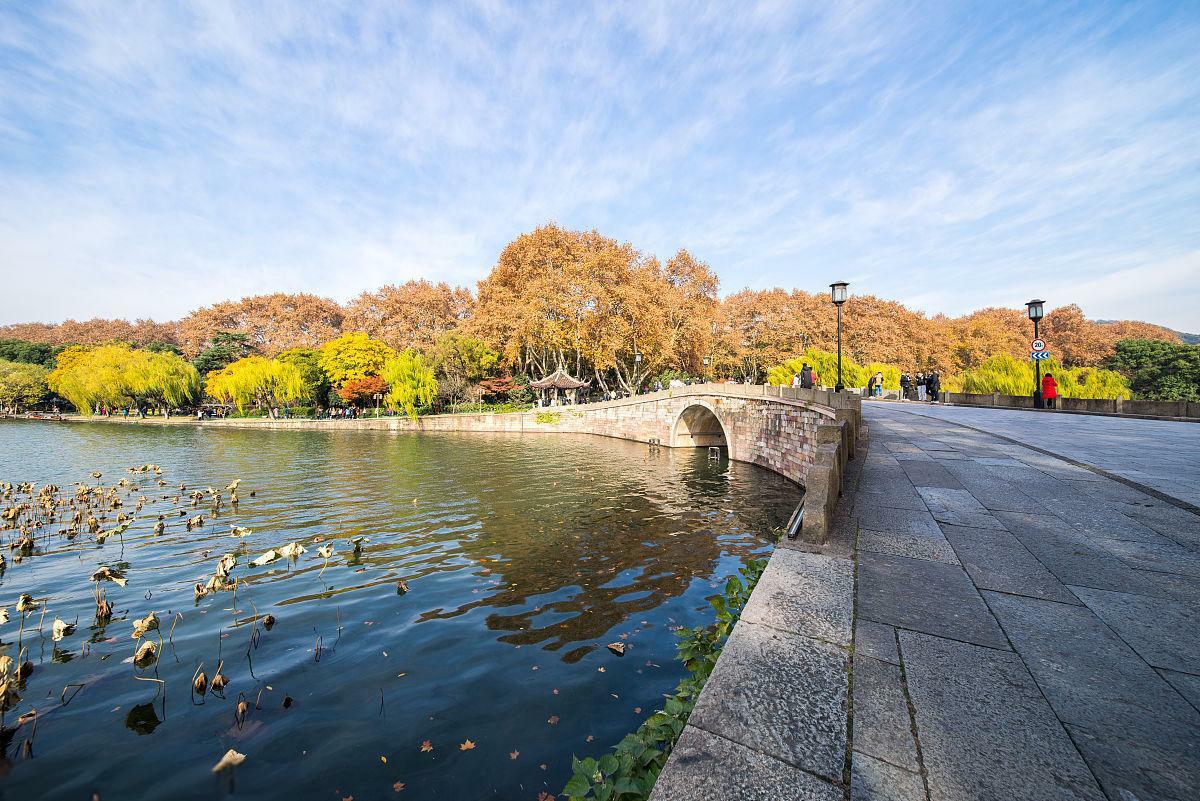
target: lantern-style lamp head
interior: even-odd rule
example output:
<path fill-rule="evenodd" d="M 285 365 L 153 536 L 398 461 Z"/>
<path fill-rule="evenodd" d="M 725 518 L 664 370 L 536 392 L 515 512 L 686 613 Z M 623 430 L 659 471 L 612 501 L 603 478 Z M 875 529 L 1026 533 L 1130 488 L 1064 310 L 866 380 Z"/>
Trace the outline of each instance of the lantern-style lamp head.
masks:
<path fill-rule="evenodd" d="M 1044 301 L 1036 299 L 1026 302 L 1029 320 L 1038 321 L 1043 318 L 1043 313 Z"/>
<path fill-rule="evenodd" d="M 711 357 L 707 356 L 703 357 L 703 362 L 705 366 L 709 366 L 711 362 Z"/>
<path fill-rule="evenodd" d="M 847 300 L 848 294 L 848 283 L 844 282 L 835 282 L 830 285 L 831 291 L 831 299 L 834 304 L 839 306 Z"/>
<path fill-rule="evenodd" d="M 639 352 L 635 352 L 634 357 L 635 363 L 641 363 L 643 359 L 643 355 Z"/>

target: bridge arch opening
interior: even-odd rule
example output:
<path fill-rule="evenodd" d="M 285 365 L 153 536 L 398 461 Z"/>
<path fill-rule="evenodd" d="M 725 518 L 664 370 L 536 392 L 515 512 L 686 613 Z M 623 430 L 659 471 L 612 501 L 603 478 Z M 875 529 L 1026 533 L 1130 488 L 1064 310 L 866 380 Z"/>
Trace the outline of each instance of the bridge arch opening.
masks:
<path fill-rule="evenodd" d="M 670 446 L 675 447 L 722 447 L 728 449 L 730 444 L 724 426 L 713 410 L 706 405 L 698 403 L 687 407 L 680 415 L 674 426 Z"/>

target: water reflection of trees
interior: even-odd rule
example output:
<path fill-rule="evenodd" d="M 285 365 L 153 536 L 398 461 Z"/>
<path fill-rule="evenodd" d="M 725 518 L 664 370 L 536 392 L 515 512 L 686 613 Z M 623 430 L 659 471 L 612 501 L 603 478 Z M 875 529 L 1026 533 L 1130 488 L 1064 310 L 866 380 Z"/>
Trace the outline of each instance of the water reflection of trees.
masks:
<path fill-rule="evenodd" d="M 525 439 L 519 444 L 524 460 L 539 465 L 538 473 L 490 471 L 460 475 L 461 490 L 476 498 L 482 531 L 461 543 L 462 550 L 481 563 L 497 583 L 481 598 L 451 610 L 431 610 L 422 619 L 453 617 L 481 607 L 503 609 L 487 616 L 488 629 L 507 632 L 502 641 L 521 645 L 543 643 L 548 650 L 595 639 L 636 613 L 654 608 L 683 593 L 695 578 L 711 576 L 726 544 L 719 537 L 761 537 L 794 502 L 799 490 L 784 480 L 767 474 L 753 499 L 730 497 L 731 476 L 756 471 L 745 465 L 709 462 L 702 452 L 660 451 L 657 457 L 631 443 L 572 439 L 568 442 Z M 763 504 L 759 512 L 747 514 L 740 508 L 748 501 Z M 566 659 L 580 658 L 587 648 L 570 651 Z"/>

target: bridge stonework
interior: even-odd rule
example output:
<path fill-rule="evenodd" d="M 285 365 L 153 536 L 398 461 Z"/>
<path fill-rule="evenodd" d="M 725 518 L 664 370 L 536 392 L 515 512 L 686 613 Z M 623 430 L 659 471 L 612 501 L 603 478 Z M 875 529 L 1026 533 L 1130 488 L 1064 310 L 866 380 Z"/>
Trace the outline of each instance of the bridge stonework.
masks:
<path fill-rule="evenodd" d="M 287 429 L 372 429 L 376 430 L 532 433 L 586 433 L 673 447 L 727 446 L 730 459 L 761 465 L 802 485 L 806 489 L 803 534 L 808 541 L 823 542 L 841 489 L 842 472 L 853 451 L 861 414 L 861 399 L 857 395 L 827 391 L 752 385 L 700 384 L 600 403 L 547 408 L 528 412 L 464 414 L 426 416 L 414 421 L 404 417 L 366 418 L 355 420 L 259 419 L 203 420 L 203 426 Z M 198 424 L 185 418 L 134 420 L 130 424 Z"/>

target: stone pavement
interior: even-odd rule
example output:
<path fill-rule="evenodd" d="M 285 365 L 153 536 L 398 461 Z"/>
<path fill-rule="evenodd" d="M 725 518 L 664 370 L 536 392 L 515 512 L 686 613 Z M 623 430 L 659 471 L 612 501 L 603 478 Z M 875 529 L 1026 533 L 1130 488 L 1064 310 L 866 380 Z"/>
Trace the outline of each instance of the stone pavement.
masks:
<path fill-rule="evenodd" d="M 957 407 L 912 403 L 899 405 L 905 410 L 977 428 L 1034 446 L 1150 487 L 1200 508 L 1200 423 L 1146 420 L 1104 416 Z"/>
<path fill-rule="evenodd" d="M 865 402 L 870 449 L 852 463 L 832 542 L 820 548 L 782 542 L 754 594 L 652 795 L 653 801 L 729 799 L 819 799 L 823 801 L 1196 801 L 1200 795 L 1200 515 L 1098 473 L 953 421 L 1053 450 L 1173 496 L 1196 497 L 1198 460 L 1178 458 L 1197 449 L 1200 425 L 1180 431 L 1171 423 Z"/>
<path fill-rule="evenodd" d="M 872 439 L 851 513 L 858 522 L 856 638 L 853 662 L 853 799 L 1030 799 L 1109 799 L 1113 801 L 1195 801 L 1200 795 L 1200 516 L 1079 466 L 950 422 L 955 421 L 1054 449 L 1173 495 L 1180 475 L 1197 475 L 1198 467 L 1175 458 L 1173 442 L 1147 439 L 1180 424 L 990 410 L 863 404 Z M 1182 453 L 1200 444 L 1200 427 L 1188 427 Z M 1138 452 L 1136 468 L 1121 465 L 1119 455 Z"/>

